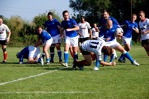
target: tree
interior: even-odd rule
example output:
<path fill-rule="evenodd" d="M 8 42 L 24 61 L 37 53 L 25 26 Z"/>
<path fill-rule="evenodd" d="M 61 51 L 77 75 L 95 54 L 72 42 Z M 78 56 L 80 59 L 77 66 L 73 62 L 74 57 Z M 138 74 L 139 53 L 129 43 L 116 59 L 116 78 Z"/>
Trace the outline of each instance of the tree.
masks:
<path fill-rule="evenodd" d="M 111 5 L 111 1 L 109 0 L 70 0 L 70 2 L 69 0 L 70 4 L 69 6 L 75 11 L 73 12 L 78 12 L 78 15 L 74 16 L 75 17 L 78 19 L 79 18 L 83 15 L 86 16 L 87 20 L 88 21 L 92 23 L 96 21 L 98 21 L 99 17 L 101 16 L 101 12 L 105 9 L 109 9 L 109 8 Z"/>

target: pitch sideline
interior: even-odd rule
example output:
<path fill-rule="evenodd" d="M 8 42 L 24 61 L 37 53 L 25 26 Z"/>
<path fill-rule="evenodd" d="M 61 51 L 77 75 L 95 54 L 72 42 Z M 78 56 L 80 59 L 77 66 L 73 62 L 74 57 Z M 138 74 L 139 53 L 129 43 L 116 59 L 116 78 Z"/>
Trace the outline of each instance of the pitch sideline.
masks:
<path fill-rule="evenodd" d="M 59 70 L 61 70 L 65 68 L 68 68 L 66 67 L 62 67 L 64 68 L 57 69 L 50 71 L 38 74 L 34 75 L 21 78 L 19 78 L 15 80 L 4 82 L 0 83 L 0 87 L 1 86 L 15 82 L 16 82 L 28 79 L 37 77 L 47 74 L 55 72 Z"/>

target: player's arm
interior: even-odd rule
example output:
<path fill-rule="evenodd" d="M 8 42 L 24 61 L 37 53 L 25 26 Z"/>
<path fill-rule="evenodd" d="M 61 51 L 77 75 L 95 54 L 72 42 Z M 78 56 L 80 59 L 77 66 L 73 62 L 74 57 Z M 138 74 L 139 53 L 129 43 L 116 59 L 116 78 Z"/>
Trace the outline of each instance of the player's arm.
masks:
<path fill-rule="evenodd" d="M 114 61 L 111 63 L 105 62 L 101 60 L 100 63 L 101 65 L 108 66 L 112 66 L 116 65 L 116 62 Z"/>
<path fill-rule="evenodd" d="M 7 40 L 7 44 L 10 40 L 11 32 L 7 25 L 5 25 L 6 30 L 8 33 Z"/>

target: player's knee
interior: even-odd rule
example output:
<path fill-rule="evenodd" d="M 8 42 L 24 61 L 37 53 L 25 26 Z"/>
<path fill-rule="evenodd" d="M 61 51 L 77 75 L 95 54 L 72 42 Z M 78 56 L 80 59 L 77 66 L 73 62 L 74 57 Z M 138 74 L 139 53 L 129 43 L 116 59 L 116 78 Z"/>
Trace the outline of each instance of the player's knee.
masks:
<path fill-rule="evenodd" d="M 2 48 L 3 52 L 6 52 L 6 48 Z"/>

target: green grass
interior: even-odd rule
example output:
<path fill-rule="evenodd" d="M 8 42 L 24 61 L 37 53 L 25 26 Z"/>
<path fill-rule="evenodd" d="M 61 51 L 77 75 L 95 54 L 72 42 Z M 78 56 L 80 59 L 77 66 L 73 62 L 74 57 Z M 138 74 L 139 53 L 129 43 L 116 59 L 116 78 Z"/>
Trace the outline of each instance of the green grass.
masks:
<path fill-rule="evenodd" d="M 4 85 L 0 85 L 0 99 L 98 99 L 102 98 L 117 99 L 136 99 L 149 98 L 149 63 L 147 54 L 141 46 L 134 46 L 131 51 L 130 53 L 133 57 L 135 59 L 141 64 L 137 67 L 130 64 L 131 63 L 127 60 L 126 64 L 122 63 L 119 63 L 115 66 L 109 67 L 111 66 L 103 67 L 101 66 L 99 71 L 93 71 L 94 63 L 90 66 L 89 67 L 85 67 L 83 71 L 77 70 L 72 70 L 71 67 L 63 69 L 59 69 L 64 67 L 58 63 L 58 59 L 56 54 L 55 56 L 55 63 L 53 64 L 41 66 L 40 64 L 17 64 L 18 60 L 15 56 L 16 52 L 20 51 L 23 48 L 8 47 L 8 60 L 7 64 L 0 64 L 0 83 L 7 82 L 9 82 L 17 79 L 35 75 L 42 73 L 49 72 L 49 73 L 36 77 L 9 83 Z M 72 62 L 72 60 L 71 56 L 69 60 L 70 66 Z M 1 50 L 0 55 L 1 55 L 0 60 L 2 60 L 2 52 Z M 82 56 L 79 56 L 79 59 L 83 59 Z M 120 55 L 119 51 L 118 53 L 117 51 L 118 56 Z"/>

